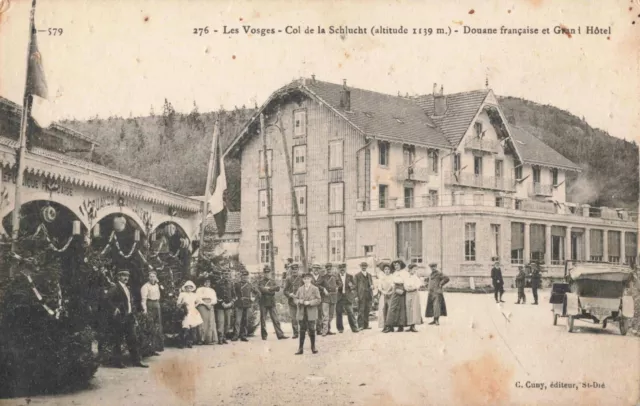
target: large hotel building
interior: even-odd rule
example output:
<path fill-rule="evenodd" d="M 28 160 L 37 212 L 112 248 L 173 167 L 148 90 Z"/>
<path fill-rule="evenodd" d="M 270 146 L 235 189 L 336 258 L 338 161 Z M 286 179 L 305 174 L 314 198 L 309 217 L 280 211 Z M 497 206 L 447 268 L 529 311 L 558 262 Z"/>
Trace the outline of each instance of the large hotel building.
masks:
<path fill-rule="evenodd" d="M 562 276 L 565 259 L 630 263 L 637 255 L 637 218 L 626 210 L 566 202 L 566 173 L 580 171 L 580 167 L 523 129 L 508 124 L 495 95 L 488 89 L 446 95 L 434 85 L 433 94 L 411 98 L 389 95 L 311 79 L 297 80 L 275 91 L 231 143 L 224 153 L 241 159 L 241 217 L 240 260 L 251 267 L 269 263 L 270 243 L 277 247 L 275 262 L 280 265 L 288 257 L 300 260 L 283 136 L 290 153 L 293 183 L 301 217 L 301 230 L 311 262 L 333 262 L 371 255 L 381 258 L 401 257 L 418 264 L 435 261 L 459 283 L 488 275 L 492 257 L 499 257 L 508 275 L 514 275 L 517 265 L 534 261 L 544 262 L 548 276 Z M 267 176 L 271 179 L 272 198 L 273 241 L 269 240 L 267 210 Z M 265 114 L 269 174 L 265 170 L 259 114 Z M 278 119 L 283 133 L 272 124 Z"/>

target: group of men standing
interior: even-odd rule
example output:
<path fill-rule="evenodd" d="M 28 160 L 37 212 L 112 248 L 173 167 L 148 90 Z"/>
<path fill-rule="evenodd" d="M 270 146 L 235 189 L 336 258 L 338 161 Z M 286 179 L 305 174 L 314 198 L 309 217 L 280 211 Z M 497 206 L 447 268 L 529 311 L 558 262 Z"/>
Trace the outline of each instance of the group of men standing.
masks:
<path fill-rule="evenodd" d="M 518 266 L 518 273 L 515 279 L 515 284 L 518 294 L 518 298 L 516 304 L 526 304 L 526 299 L 525 290 L 527 277 L 530 277 L 532 293 L 534 300 L 533 305 L 538 305 L 538 290 L 541 286 L 541 272 L 539 266 L 536 264 L 532 264 L 529 276 L 525 271 L 525 266 Z M 491 277 L 494 290 L 494 296 L 496 303 L 503 303 L 502 296 L 504 292 L 504 280 L 502 275 L 501 264 L 497 258 L 493 258 L 494 264 L 491 270 Z"/>

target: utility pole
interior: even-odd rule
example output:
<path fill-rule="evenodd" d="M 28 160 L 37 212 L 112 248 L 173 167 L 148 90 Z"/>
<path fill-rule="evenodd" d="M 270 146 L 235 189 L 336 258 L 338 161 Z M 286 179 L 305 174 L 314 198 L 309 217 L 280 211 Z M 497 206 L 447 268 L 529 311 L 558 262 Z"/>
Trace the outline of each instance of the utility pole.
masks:
<path fill-rule="evenodd" d="M 269 244 L 270 267 L 271 271 L 275 273 L 274 245 L 273 232 L 272 205 L 272 194 L 270 173 L 266 137 L 266 129 L 264 117 L 264 114 L 260 113 L 260 128 L 263 144 L 263 156 L 267 190 L 266 189 L 267 199 L 267 209 Z"/>

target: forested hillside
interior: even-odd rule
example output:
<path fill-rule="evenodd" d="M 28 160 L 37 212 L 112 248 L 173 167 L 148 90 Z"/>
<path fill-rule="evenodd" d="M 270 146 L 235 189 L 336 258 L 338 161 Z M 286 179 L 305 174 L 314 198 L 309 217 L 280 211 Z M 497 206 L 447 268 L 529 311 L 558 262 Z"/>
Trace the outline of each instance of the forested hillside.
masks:
<path fill-rule="evenodd" d="M 237 132 L 256 110 L 242 107 L 228 111 L 200 113 L 195 105 L 189 114 L 177 114 L 169 101 L 165 100 L 163 111 L 156 114 L 152 111 L 148 117 L 120 117 L 100 118 L 96 117 L 86 121 L 66 121 L 62 124 L 95 137 L 100 144 L 96 151 L 95 162 L 185 195 L 203 195 L 205 186 L 207 162 L 215 118 L 220 116 L 222 125 L 222 148 L 228 145 Z M 569 176 L 567 197 L 569 201 L 592 204 L 598 206 L 624 207 L 637 211 L 638 201 L 638 144 L 609 136 L 606 132 L 590 127 L 585 121 L 569 113 L 552 106 L 542 105 L 518 98 L 504 97 L 499 100 L 509 121 L 537 136 L 549 145 L 583 168 L 583 172 Z M 240 166 L 237 160 L 225 160 L 231 209 L 240 210 Z"/>

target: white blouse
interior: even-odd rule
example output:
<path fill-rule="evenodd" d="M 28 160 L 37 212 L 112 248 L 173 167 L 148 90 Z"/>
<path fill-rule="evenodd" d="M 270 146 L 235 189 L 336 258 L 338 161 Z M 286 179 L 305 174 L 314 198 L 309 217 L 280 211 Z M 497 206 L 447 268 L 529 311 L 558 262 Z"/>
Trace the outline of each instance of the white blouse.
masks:
<path fill-rule="evenodd" d="M 217 302 L 217 296 L 215 291 L 213 288 L 202 286 L 203 287 L 199 287 L 196 291 L 196 295 L 201 302 L 207 304 L 216 304 Z"/>
<path fill-rule="evenodd" d="M 409 276 L 405 281 L 405 288 L 410 291 L 416 290 L 420 288 L 421 284 L 422 284 L 420 278 L 416 275 L 409 275 Z"/>

